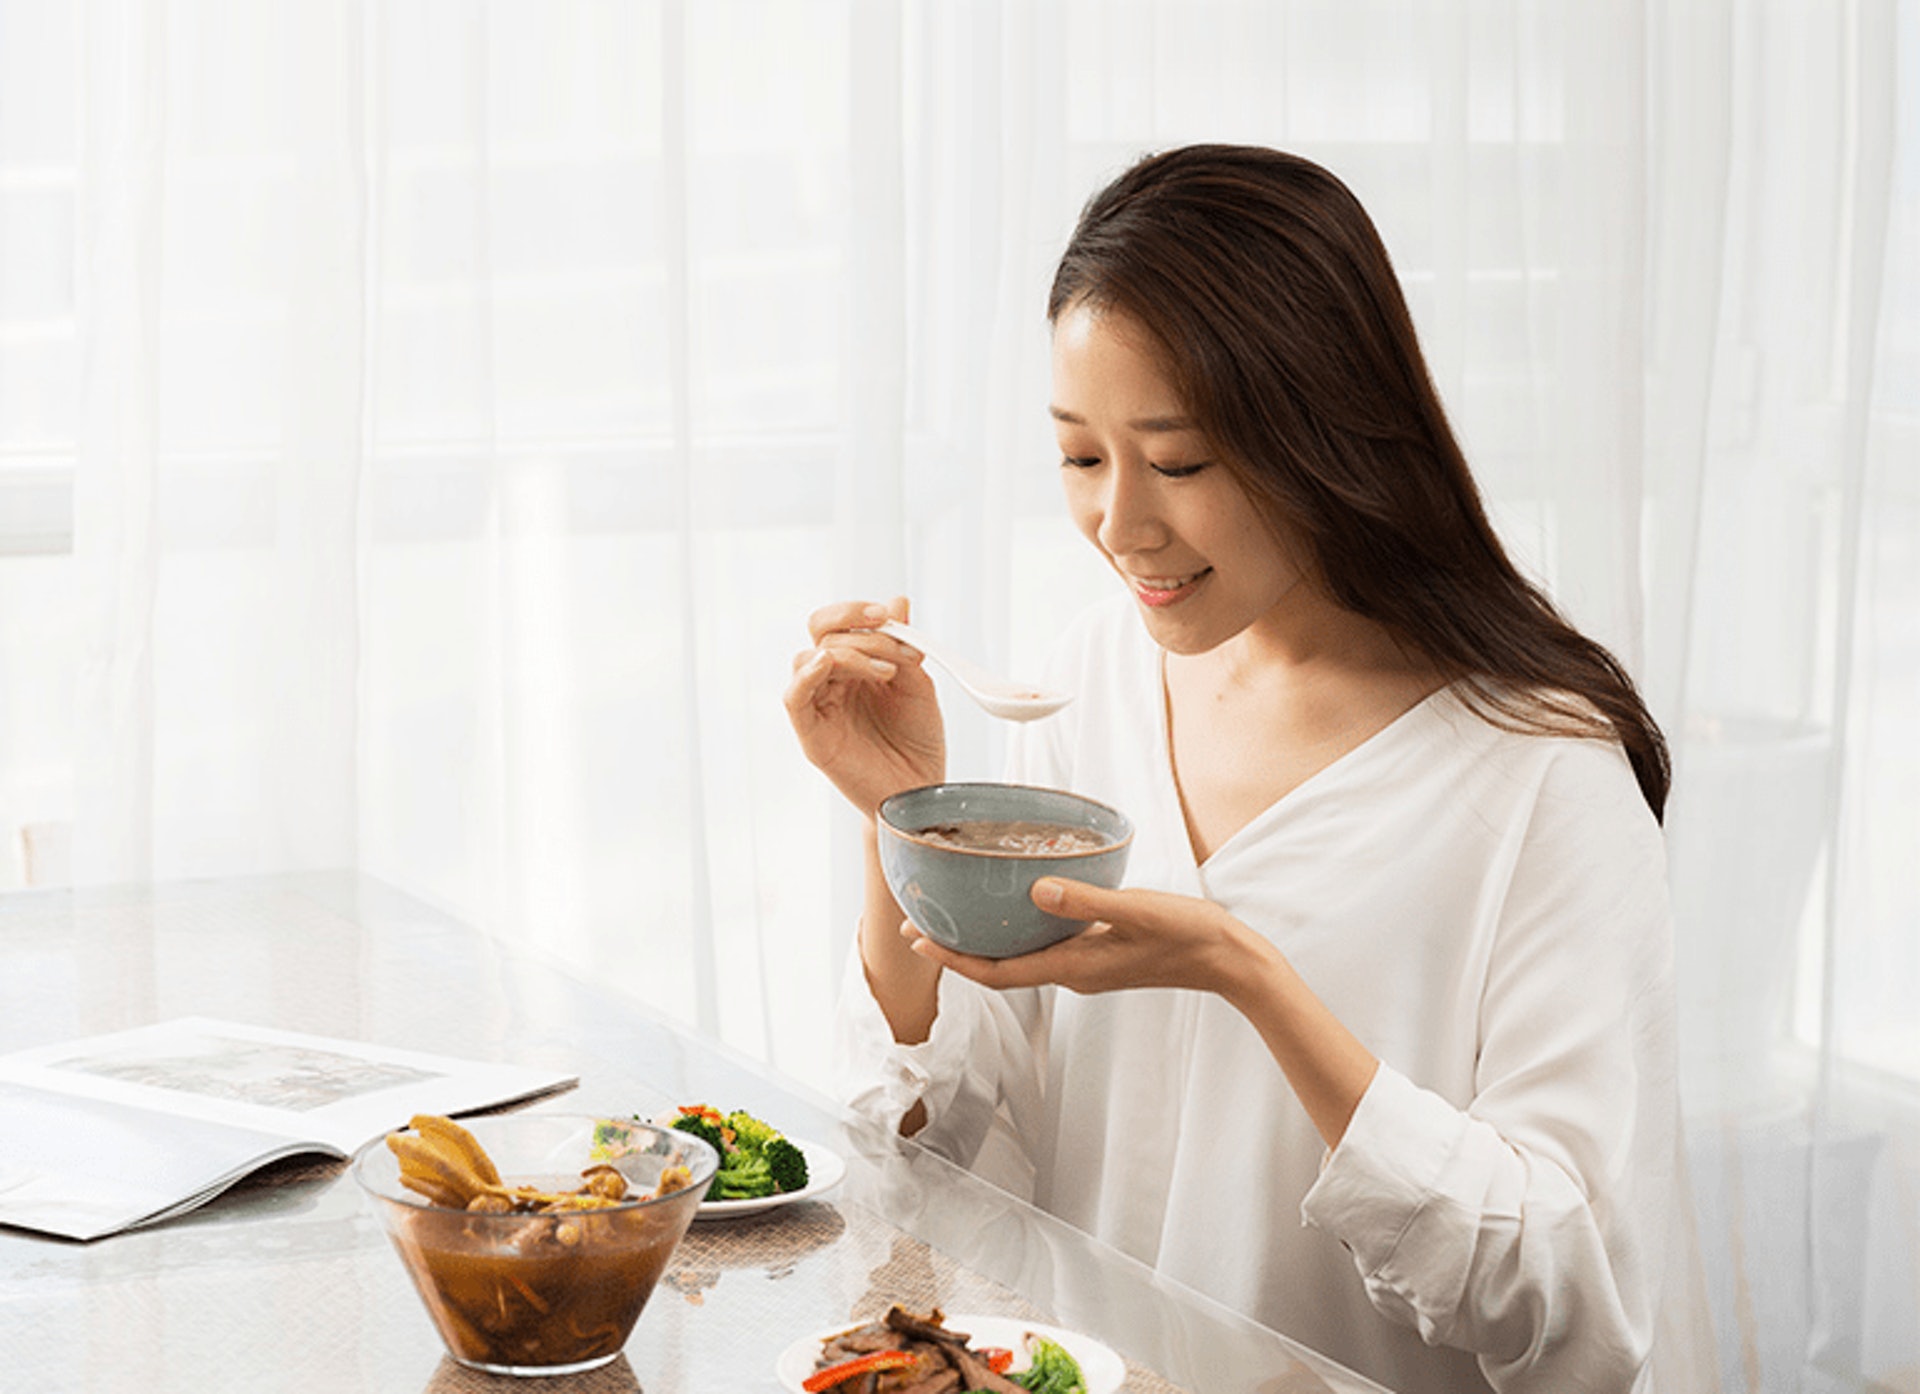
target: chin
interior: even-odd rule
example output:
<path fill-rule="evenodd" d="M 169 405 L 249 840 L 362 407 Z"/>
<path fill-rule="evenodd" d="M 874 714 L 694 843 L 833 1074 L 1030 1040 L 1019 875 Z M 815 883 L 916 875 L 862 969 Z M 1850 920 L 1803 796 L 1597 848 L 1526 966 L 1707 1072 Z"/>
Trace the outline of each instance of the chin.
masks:
<path fill-rule="evenodd" d="M 1181 656 L 1194 656 L 1211 651 L 1239 631 L 1219 632 L 1215 627 L 1194 625 L 1176 621 L 1172 617 L 1136 604 L 1136 609 L 1149 635 L 1159 647 L 1170 653 Z"/>

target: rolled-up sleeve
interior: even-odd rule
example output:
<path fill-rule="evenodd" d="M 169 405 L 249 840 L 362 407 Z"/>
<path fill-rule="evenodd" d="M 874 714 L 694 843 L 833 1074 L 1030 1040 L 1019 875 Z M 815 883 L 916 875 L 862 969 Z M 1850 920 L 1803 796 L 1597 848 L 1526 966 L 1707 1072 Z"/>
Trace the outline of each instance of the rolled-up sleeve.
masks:
<path fill-rule="evenodd" d="M 982 1150 L 991 1133 L 1002 1139 L 1017 1135 L 1010 1122 L 1041 1108 L 1040 1045 L 1047 1008 L 1044 990 L 990 991 L 952 972 L 940 976 L 937 1014 L 927 1040 L 911 1046 L 898 1043 L 869 987 L 857 950 L 849 954 L 836 1017 L 833 1062 L 836 1091 L 842 1103 L 867 1122 L 893 1132 L 916 1103 L 924 1104 L 928 1122 L 915 1136 L 916 1141 L 957 1164 L 978 1169 Z M 991 1178 L 1012 1189 L 1029 1189 L 1009 1182 L 1004 1161 Z"/>
<path fill-rule="evenodd" d="M 1302 1219 L 1346 1244 L 1375 1308 L 1433 1343 L 1473 1352 L 1490 1384 L 1507 1394 L 1642 1389 L 1656 1321 L 1665 1232 L 1674 1202 L 1677 1120 L 1670 943 L 1663 853 L 1648 818 L 1591 816 L 1620 789 L 1582 779 L 1578 768 L 1553 775 L 1517 848 L 1499 936 L 1486 975 L 1474 1096 L 1458 1103 L 1418 1085 L 1391 1062 L 1382 1065 L 1302 1204 Z"/>

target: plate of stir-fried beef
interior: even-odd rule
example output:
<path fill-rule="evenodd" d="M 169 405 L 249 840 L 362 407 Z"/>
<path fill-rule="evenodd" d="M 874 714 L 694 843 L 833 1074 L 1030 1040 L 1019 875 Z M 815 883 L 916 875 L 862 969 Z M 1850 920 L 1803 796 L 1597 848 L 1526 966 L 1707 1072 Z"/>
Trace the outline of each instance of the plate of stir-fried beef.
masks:
<path fill-rule="evenodd" d="M 1004 1394 L 1114 1394 L 1124 1381 L 1125 1365 L 1115 1352 L 1089 1336 L 1015 1318 L 910 1311 L 896 1304 L 880 1320 L 812 1335 L 796 1342 L 783 1353 L 776 1370 L 783 1386 L 794 1394 Z"/>

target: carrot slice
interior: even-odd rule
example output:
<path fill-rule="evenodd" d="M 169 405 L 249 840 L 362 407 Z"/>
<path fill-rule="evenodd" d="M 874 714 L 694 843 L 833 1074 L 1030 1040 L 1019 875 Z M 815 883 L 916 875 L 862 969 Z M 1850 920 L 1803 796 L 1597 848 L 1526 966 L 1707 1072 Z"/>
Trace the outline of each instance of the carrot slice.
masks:
<path fill-rule="evenodd" d="M 802 1389 L 809 1394 L 819 1394 L 846 1381 L 870 1373 L 909 1367 L 917 1363 L 917 1357 L 905 1351 L 895 1350 L 884 1350 L 871 1353 L 819 1370 L 802 1381 Z"/>

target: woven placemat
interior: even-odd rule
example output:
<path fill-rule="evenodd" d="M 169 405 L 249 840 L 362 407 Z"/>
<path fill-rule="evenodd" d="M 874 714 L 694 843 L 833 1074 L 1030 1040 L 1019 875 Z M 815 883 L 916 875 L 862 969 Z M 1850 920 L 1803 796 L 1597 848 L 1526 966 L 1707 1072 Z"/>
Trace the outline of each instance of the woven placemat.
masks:
<path fill-rule="evenodd" d="M 777 1278 L 792 1272 L 804 1261 L 838 1268 L 842 1280 L 864 1273 L 865 1285 L 847 1313 L 850 1326 L 878 1319 L 894 1304 L 924 1313 L 934 1309 L 996 1315 L 1053 1324 L 1056 1318 L 1002 1284 L 971 1271 L 859 1205 L 804 1205 L 770 1222 L 739 1221 L 697 1224 L 683 1241 L 664 1283 L 684 1293 L 710 1275 L 729 1269 L 760 1268 Z M 1127 1362 L 1126 1394 L 1183 1394 L 1178 1387 L 1151 1371 Z M 876 1265 L 870 1257 L 883 1251 L 886 1256 Z"/>
<path fill-rule="evenodd" d="M 843 1311 L 849 1326 L 880 1318 L 894 1303 L 915 1310 L 990 1314 L 1053 1324 L 1052 1316 L 1004 1285 L 973 1272 L 859 1205 L 813 1202 L 754 1218 L 696 1223 L 683 1240 L 654 1300 L 670 1294 L 699 1307 L 726 1282 L 733 1290 L 751 1282 L 753 1319 L 772 1330 L 803 1331 L 821 1327 L 820 1293 L 827 1290 L 853 1294 Z M 624 1355 L 606 1367 L 560 1380 L 568 1394 L 637 1394 L 643 1385 Z M 524 1383 L 473 1372 L 446 1358 L 436 1372 L 426 1394 L 496 1394 Z M 1125 1394 L 1182 1394 L 1178 1386 L 1128 1361 Z"/>

